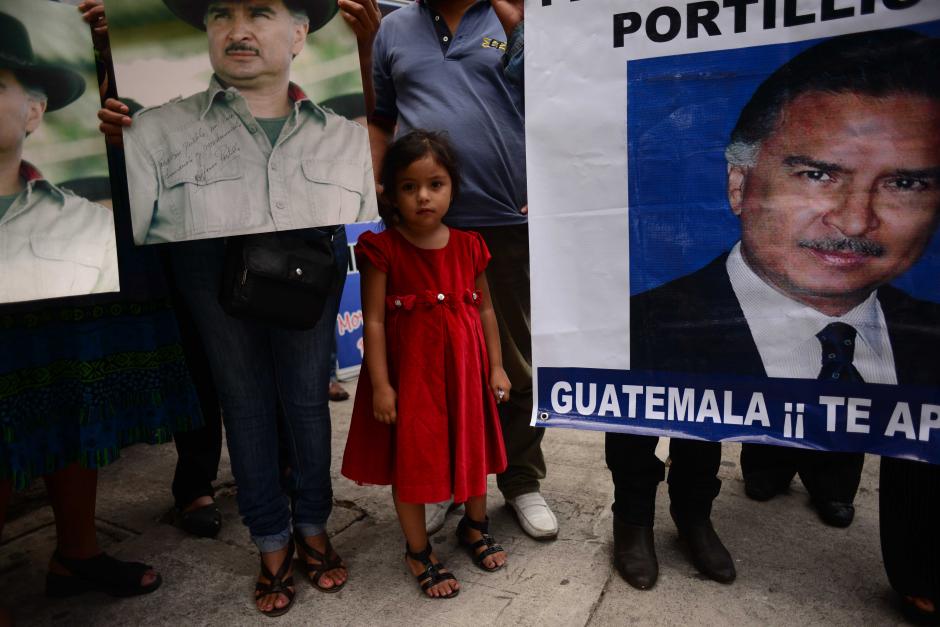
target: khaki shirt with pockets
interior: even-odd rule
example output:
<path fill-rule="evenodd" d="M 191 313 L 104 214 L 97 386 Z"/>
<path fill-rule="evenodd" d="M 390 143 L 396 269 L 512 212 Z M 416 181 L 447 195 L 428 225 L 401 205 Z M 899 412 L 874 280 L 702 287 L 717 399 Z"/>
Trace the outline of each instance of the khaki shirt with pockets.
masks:
<path fill-rule="evenodd" d="M 5 303 L 119 291 L 119 279 L 113 216 L 110 210 L 59 188 L 41 177 L 36 170 L 24 162 L 20 172 L 28 182 L 0 221 L 0 303 Z"/>
<path fill-rule="evenodd" d="M 138 112 L 123 133 L 134 238 L 138 245 L 349 223 L 376 219 L 377 208 L 367 129 L 313 103 L 292 83 L 289 89 L 293 107 L 274 147 L 249 110 L 245 100 L 235 87 L 224 88 L 214 76 L 207 91 Z"/>

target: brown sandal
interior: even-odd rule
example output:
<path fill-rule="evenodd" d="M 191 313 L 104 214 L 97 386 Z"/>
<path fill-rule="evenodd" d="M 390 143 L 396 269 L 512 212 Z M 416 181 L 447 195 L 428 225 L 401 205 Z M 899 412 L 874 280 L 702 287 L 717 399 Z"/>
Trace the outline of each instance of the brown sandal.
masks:
<path fill-rule="evenodd" d="M 272 574 L 261 559 L 261 576 L 268 580 L 268 583 L 256 582 L 255 593 L 255 601 L 270 594 L 282 594 L 288 598 L 288 602 L 285 606 L 280 608 L 273 606 L 271 610 L 265 611 L 258 608 L 259 612 L 269 617 L 276 617 L 286 614 L 290 609 L 294 601 L 295 591 L 291 589 L 294 585 L 293 575 L 285 577 L 293 557 L 292 551 L 284 559 L 276 574 Z"/>
<path fill-rule="evenodd" d="M 348 569 L 344 562 L 334 549 L 328 539 L 326 543 L 326 555 L 306 543 L 304 537 L 295 531 L 294 538 L 299 551 L 301 559 L 307 571 L 308 578 L 313 586 L 324 593 L 335 593 L 342 589 L 348 581 L 348 577 L 343 583 L 336 584 L 334 579 L 334 585 L 330 587 L 325 587 L 320 584 L 320 579 L 329 571 L 339 568 Z M 308 562 L 307 558 L 314 559 L 317 563 Z"/>

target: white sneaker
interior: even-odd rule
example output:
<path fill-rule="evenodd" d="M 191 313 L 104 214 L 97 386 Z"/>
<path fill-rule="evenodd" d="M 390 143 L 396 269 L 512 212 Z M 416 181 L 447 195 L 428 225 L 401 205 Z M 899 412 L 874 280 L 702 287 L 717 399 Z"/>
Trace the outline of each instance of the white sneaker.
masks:
<path fill-rule="evenodd" d="M 543 540 L 554 539 L 558 533 L 558 524 L 555 516 L 542 496 L 539 492 L 531 492 L 519 496 L 513 499 L 506 499 L 506 504 L 514 513 L 520 526 L 526 534 L 535 539 Z"/>
<path fill-rule="evenodd" d="M 427 534 L 430 536 L 440 531 L 444 524 L 447 514 L 456 509 L 452 498 L 445 501 L 437 503 L 430 503 L 425 505 L 425 521 Z"/>

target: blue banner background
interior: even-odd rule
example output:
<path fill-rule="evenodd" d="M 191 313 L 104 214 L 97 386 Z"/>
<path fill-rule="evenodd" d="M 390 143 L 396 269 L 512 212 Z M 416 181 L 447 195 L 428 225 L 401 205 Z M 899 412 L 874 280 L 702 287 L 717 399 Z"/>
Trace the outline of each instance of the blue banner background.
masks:
<path fill-rule="evenodd" d="M 354 248 L 359 236 L 364 232 L 381 230 L 381 222 L 351 224 L 346 226 L 346 234 L 350 249 L 350 261 L 345 284 L 340 303 L 335 333 L 337 354 L 336 353 L 337 367 L 341 375 L 354 372 L 361 365 L 363 352 L 362 343 L 362 311 L 360 289 L 360 275 L 354 259 Z"/>
<path fill-rule="evenodd" d="M 673 373 L 574 368 L 543 368 L 538 369 L 538 405 L 536 419 L 538 426 L 552 426 L 660 436 L 675 436 L 696 439 L 752 442 L 826 450 L 855 451 L 940 463 L 940 389 L 928 387 L 865 384 L 715 375 L 694 375 Z M 715 391 L 718 409 L 724 414 L 725 390 L 732 393 L 731 414 L 745 416 L 753 393 L 763 393 L 770 427 L 755 422 L 751 425 L 717 424 L 708 417 L 702 422 L 651 419 L 647 412 L 646 395 L 636 397 L 636 418 L 628 418 L 628 396 L 620 391 L 623 385 L 654 386 L 694 390 L 696 412 L 705 389 Z M 869 425 L 869 433 L 848 433 L 845 404 L 836 408 L 835 432 L 827 431 L 827 408 L 819 400 L 823 396 L 871 400 L 868 418 L 857 423 Z M 912 416 L 913 440 L 899 432 L 892 436 L 885 435 L 892 413 L 899 402 L 909 403 Z M 621 417 L 598 415 L 603 391 L 608 384 L 615 387 Z M 571 410 L 567 412 L 553 404 L 552 390 L 557 382 L 569 382 L 573 392 L 559 398 L 571 401 Z M 926 432 L 927 441 L 919 440 L 922 404 L 934 406 L 936 412 L 927 417 L 936 421 L 936 427 Z M 575 382 L 583 384 L 580 397 L 585 415 L 578 413 Z M 588 390 L 591 383 L 596 386 L 595 401 L 591 407 Z M 650 412 L 666 411 L 667 402 Z M 803 429 L 803 439 L 797 438 L 800 421 Z M 787 438 L 788 413 L 791 436 Z"/>

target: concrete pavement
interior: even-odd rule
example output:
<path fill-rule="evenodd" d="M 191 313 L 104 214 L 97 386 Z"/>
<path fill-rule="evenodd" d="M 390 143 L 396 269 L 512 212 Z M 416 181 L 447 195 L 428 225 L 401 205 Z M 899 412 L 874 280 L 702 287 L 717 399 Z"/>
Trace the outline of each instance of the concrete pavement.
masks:
<path fill-rule="evenodd" d="M 562 531 L 555 542 L 537 542 L 524 535 L 504 506 L 491 478 L 489 511 L 492 534 L 508 549 L 510 562 L 504 570 L 491 574 L 476 569 L 453 537 L 460 510 L 450 515 L 444 529 L 433 538 L 438 555 L 461 580 L 462 593 L 453 600 L 425 600 L 403 564 L 403 541 L 386 488 L 358 486 L 338 475 L 352 401 L 333 403 L 333 464 L 335 504 L 329 527 L 334 545 L 350 567 L 350 582 L 340 593 L 328 595 L 311 588 L 299 572 L 296 606 L 284 617 L 266 620 L 254 608 L 252 593 L 259 559 L 238 517 L 227 459 L 224 455 L 218 499 L 225 516 L 223 532 L 214 540 L 191 538 L 170 524 L 172 504 L 169 488 L 175 462 L 174 445 L 126 448 L 121 460 L 100 472 L 98 505 L 99 532 L 103 548 L 120 557 L 150 562 L 163 574 L 164 585 L 152 595 L 119 601 L 94 592 L 71 600 L 49 600 L 42 596 L 45 566 L 54 545 L 55 531 L 51 512 L 42 499 L 41 486 L 16 496 L 0 548 L 0 588 L 3 605 L 12 606 L 19 625 L 252 625 L 260 623 L 290 625 L 820 625 L 898 624 L 880 557 L 877 516 L 877 457 L 868 457 L 858 499 L 856 521 L 847 529 L 832 529 L 819 522 L 798 479 L 790 494 L 759 504 L 745 498 L 738 462 L 739 445 L 725 445 L 721 473 L 724 484 L 713 514 L 714 525 L 735 558 L 738 581 L 726 586 L 702 578 L 684 557 L 670 519 L 664 484 L 659 492 L 656 545 L 660 563 L 660 579 L 654 590 L 641 592 L 627 585 L 610 566 L 612 485 L 603 460 L 603 434 L 550 428 L 544 441 L 549 473 L 542 490 L 558 517 Z"/>

